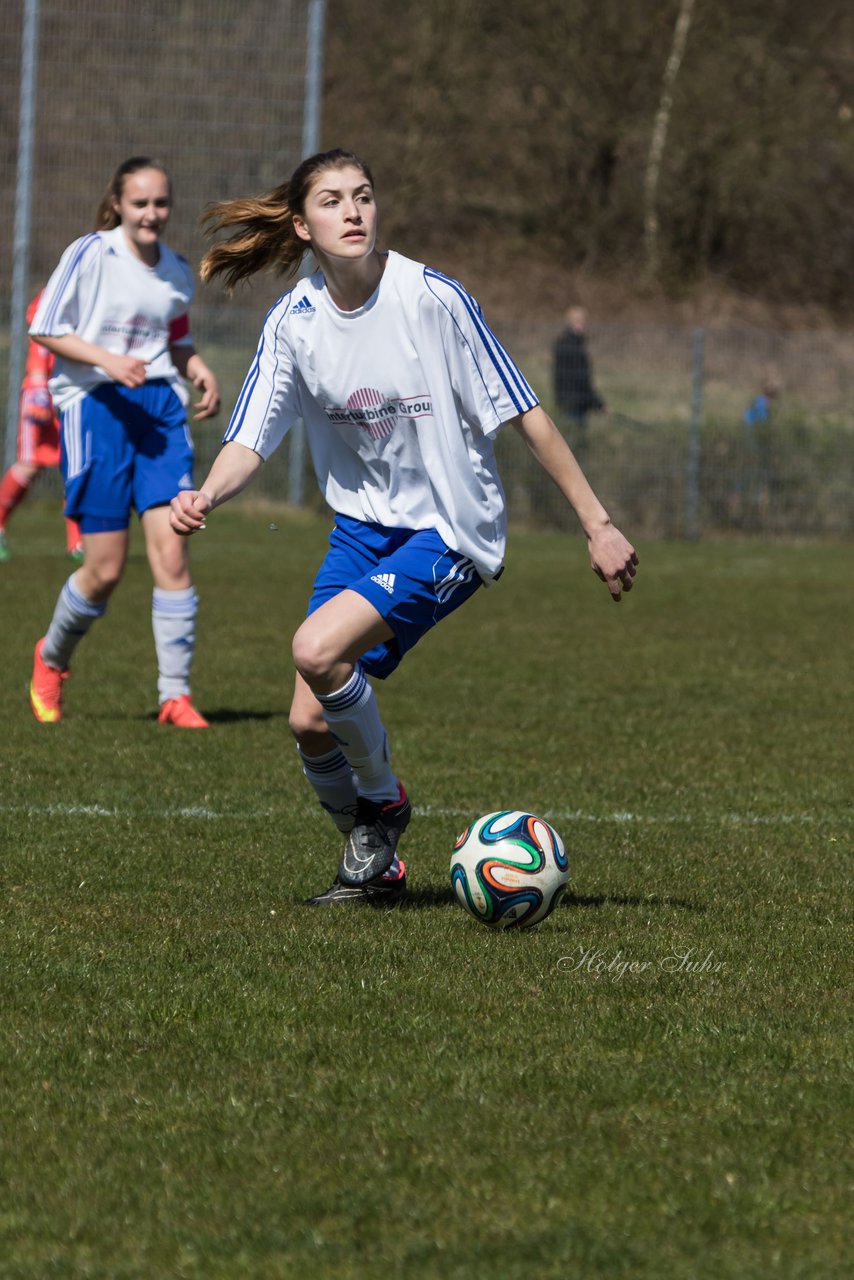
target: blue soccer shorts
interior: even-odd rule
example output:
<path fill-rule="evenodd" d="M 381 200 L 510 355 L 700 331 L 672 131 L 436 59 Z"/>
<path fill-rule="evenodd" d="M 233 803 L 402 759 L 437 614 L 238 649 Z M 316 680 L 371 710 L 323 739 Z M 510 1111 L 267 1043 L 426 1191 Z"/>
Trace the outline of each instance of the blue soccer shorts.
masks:
<path fill-rule="evenodd" d="M 152 507 L 168 504 L 180 488 L 192 488 L 193 450 L 184 407 L 170 383 L 158 379 L 132 389 L 112 382 L 96 386 L 62 414 L 61 465 L 65 488 L 65 515 L 79 521 L 83 534 L 128 529 L 132 507 L 141 515 Z"/>
<path fill-rule="evenodd" d="M 346 588 L 356 592 L 372 604 L 394 632 L 394 639 L 377 645 L 361 656 L 360 663 L 368 674 L 384 679 L 396 669 L 405 653 L 414 646 L 423 635 L 472 596 L 483 583 L 472 560 L 450 549 L 435 530 L 392 529 L 338 515 L 330 539 L 330 548 L 318 572 L 308 608 L 308 615 Z"/>

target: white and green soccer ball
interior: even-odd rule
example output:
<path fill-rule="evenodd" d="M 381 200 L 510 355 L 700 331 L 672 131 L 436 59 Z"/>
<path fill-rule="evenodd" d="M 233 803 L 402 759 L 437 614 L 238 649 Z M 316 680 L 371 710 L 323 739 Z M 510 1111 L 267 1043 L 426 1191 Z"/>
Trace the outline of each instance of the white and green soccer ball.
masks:
<path fill-rule="evenodd" d="M 550 914 L 565 893 L 568 881 L 568 860 L 562 839 L 548 822 L 533 814 L 516 810 L 502 810 L 478 818 L 463 831 L 456 841 L 450 864 L 451 882 L 458 902 L 479 922 L 495 929 L 522 928 L 538 924 Z"/>

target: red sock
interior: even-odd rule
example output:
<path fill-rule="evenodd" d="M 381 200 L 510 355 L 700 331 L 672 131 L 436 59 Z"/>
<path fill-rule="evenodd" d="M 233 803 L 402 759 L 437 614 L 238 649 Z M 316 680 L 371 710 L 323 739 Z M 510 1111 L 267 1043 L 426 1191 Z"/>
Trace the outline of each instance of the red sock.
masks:
<path fill-rule="evenodd" d="M 24 498 L 29 488 L 29 483 L 22 484 L 10 468 L 0 482 L 0 529 L 4 528 L 8 517 Z"/>
<path fill-rule="evenodd" d="M 82 538 L 79 523 L 71 518 L 65 517 L 67 552 L 71 553 L 77 550 L 82 544 Z"/>

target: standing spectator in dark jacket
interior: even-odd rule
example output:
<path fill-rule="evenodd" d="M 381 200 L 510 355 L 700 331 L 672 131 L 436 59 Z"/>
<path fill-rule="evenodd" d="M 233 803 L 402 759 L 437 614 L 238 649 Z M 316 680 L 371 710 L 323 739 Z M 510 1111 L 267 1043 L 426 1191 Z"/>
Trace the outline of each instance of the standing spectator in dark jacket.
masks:
<path fill-rule="evenodd" d="M 607 411 L 607 406 L 594 387 L 590 360 L 586 345 L 587 312 L 582 306 L 571 306 L 566 313 L 566 324 L 556 341 L 554 348 L 554 398 L 561 416 L 565 419 L 571 447 L 578 461 L 583 465 L 587 450 L 587 415 L 592 411 Z"/>

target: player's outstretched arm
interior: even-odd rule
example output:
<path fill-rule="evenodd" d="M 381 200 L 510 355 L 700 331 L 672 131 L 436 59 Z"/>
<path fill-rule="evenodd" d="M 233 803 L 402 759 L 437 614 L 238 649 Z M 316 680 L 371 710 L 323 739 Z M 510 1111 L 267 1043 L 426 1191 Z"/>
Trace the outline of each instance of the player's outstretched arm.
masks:
<path fill-rule="evenodd" d="M 515 420 L 514 425 L 537 461 L 561 491 L 576 513 L 587 538 L 591 565 L 597 575 L 607 586 L 614 601 L 619 602 L 622 592 L 631 590 L 638 565 L 638 557 L 632 545 L 611 523 L 610 518 L 589 484 L 566 441 L 545 411 L 538 405 Z"/>
<path fill-rule="evenodd" d="M 170 525 L 176 533 L 187 536 L 204 527 L 207 513 L 225 502 L 243 489 L 263 464 L 263 458 L 253 450 L 235 442 L 227 442 L 213 463 L 208 476 L 199 490 L 182 490 L 172 500 L 170 507 Z"/>

